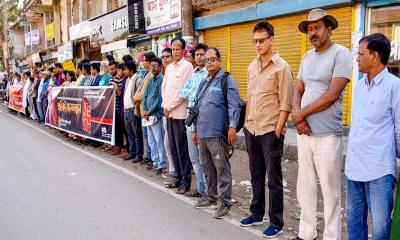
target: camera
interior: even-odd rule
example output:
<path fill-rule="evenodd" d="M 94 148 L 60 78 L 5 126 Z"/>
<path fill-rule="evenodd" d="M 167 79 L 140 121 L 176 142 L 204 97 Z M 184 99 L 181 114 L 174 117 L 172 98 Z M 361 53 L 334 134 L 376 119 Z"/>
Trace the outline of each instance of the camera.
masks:
<path fill-rule="evenodd" d="M 186 108 L 190 111 L 188 111 L 188 115 L 184 122 L 186 126 L 190 127 L 196 118 L 198 117 L 199 111 L 198 105 L 194 105 L 196 106 Z"/>

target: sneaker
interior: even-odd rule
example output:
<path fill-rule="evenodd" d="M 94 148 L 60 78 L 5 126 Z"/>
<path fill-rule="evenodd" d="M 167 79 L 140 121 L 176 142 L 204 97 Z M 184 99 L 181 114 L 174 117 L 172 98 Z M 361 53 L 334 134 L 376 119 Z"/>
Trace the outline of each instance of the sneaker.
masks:
<path fill-rule="evenodd" d="M 271 225 L 263 232 L 262 236 L 266 238 L 274 238 L 280 234 L 283 233 L 283 228 L 279 228 L 275 226 Z"/>
<path fill-rule="evenodd" d="M 221 205 L 215 213 L 214 216 L 214 218 L 221 219 L 228 215 L 229 215 L 231 206 L 225 205 L 227 204 L 222 203 Z"/>
<path fill-rule="evenodd" d="M 125 162 L 126 161 L 127 161 L 135 158 L 136 157 L 130 154 L 129 154 L 123 158 Z"/>
<path fill-rule="evenodd" d="M 141 156 L 136 156 L 132 161 L 132 163 L 139 163 L 143 161 L 143 157 Z"/>
<path fill-rule="evenodd" d="M 205 197 L 206 198 L 202 198 L 195 204 L 195 208 L 198 209 L 215 209 L 217 206 L 217 201 L 209 200 L 209 199 Z"/>
<path fill-rule="evenodd" d="M 151 171 L 155 169 L 157 169 L 157 167 L 156 167 L 151 164 L 152 165 L 149 165 L 145 168 L 150 171 Z"/>
<path fill-rule="evenodd" d="M 297 236 L 296 238 L 289 239 L 292 240 L 305 240 Z M 317 238 L 312 239 L 315 240 L 317 240 Z"/>
<path fill-rule="evenodd" d="M 244 227 L 248 227 L 253 226 L 262 225 L 263 223 L 263 219 L 261 218 L 262 219 L 258 219 L 254 218 L 252 215 L 248 217 L 241 220 L 240 222 L 240 226 Z"/>

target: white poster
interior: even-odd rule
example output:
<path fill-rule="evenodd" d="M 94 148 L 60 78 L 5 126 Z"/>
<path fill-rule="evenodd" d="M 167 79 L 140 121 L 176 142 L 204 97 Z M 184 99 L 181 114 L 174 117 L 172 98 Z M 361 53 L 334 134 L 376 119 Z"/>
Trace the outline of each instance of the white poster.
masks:
<path fill-rule="evenodd" d="M 31 35 L 32 43 L 33 45 L 40 44 L 40 32 L 38 28 L 37 30 L 35 30 L 31 31 Z"/>
<path fill-rule="evenodd" d="M 144 5 L 145 27 L 147 34 L 157 34 L 171 31 L 177 29 L 181 28 L 181 0 L 143 0 Z"/>
<path fill-rule="evenodd" d="M 25 33 L 25 46 L 29 46 L 32 45 L 32 41 L 31 32 L 27 32 L 29 33 Z"/>

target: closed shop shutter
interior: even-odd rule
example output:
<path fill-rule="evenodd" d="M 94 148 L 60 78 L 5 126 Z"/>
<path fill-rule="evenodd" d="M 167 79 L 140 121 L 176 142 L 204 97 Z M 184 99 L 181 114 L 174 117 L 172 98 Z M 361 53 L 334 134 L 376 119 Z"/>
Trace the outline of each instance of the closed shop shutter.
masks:
<path fill-rule="evenodd" d="M 353 26 L 353 7 L 346 7 L 344 8 L 333 9 L 327 11 L 330 15 L 334 16 L 337 20 L 339 25 L 337 29 L 332 32 L 332 41 L 344 46 L 350 50 L 351 50 L 351 38 Z M 343 100 L 343 124 L 349 126 L 351 122 L 351 109 L 352 87 L 352 81 L 350 81 L 346 88 Z M 310 49 L 313 47 L 307 40 L 307 48 Z"/>
<path fill-rule="evenodd" d="M 204 36 L 204 42 L 210 47 L 218 48 L 220 52 L 222 60 L 223 67 L 226 71 L 227 70 L 228 56 L 228 49 L 229 47 L 227 43 L 230 41 L 230 27 L 220 27 L 222 28 L 218 28 L 207 30 L 205 31 Z"/>

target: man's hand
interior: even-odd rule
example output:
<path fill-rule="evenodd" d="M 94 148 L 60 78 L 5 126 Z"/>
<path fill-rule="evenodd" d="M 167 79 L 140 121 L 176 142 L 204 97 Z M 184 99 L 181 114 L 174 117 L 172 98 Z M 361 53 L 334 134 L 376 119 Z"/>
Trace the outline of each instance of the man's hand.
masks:
<path fill-rule="evenodd" d="M 230 145 L 234 145 L 236 142 L 236 128 L 229 128 L 228 133 L 228 142 Z"/>
<path fill-rule="evenodd" d="M 169 118 L 170 112 L 168 109 L 164 109 L 164 113 L 165 117 Z"/>
<path fill-rule="evenodd" d="M 147 120 L 149 120 L 150 113 L 148 112 L 143 112 L 143 117 Z"/>
<path fill-rule="evenodd" d="M 304 134 L 306 135 L 310 135 L 311 131 L 310 127 L 309 126 L 307 121 L 305 120 L 301 122 L 296 125 L 297 133 L 300 135 Z"/>
<path fill-rule="evenodd" d="M 292 116 L 292 120 L 294 123 L 296 125 L 304 121 L 305 119 L 305 117 L 302 111 L 297 111 L 293 113 Z"/>
<path fill-rule="evenodd" d="M 115 83 L 113 83 L 113 87 L 116 92 L 117 96 L 120 96 L 121 95 L 121 91 L 117 84 Z"/>
<path fill-rule="evenodd" d="M 193 133 L 192 131 L 192 141 L 194 144 L 198 144 L 199 143 L 197 133 L 195 130 Z"/>

